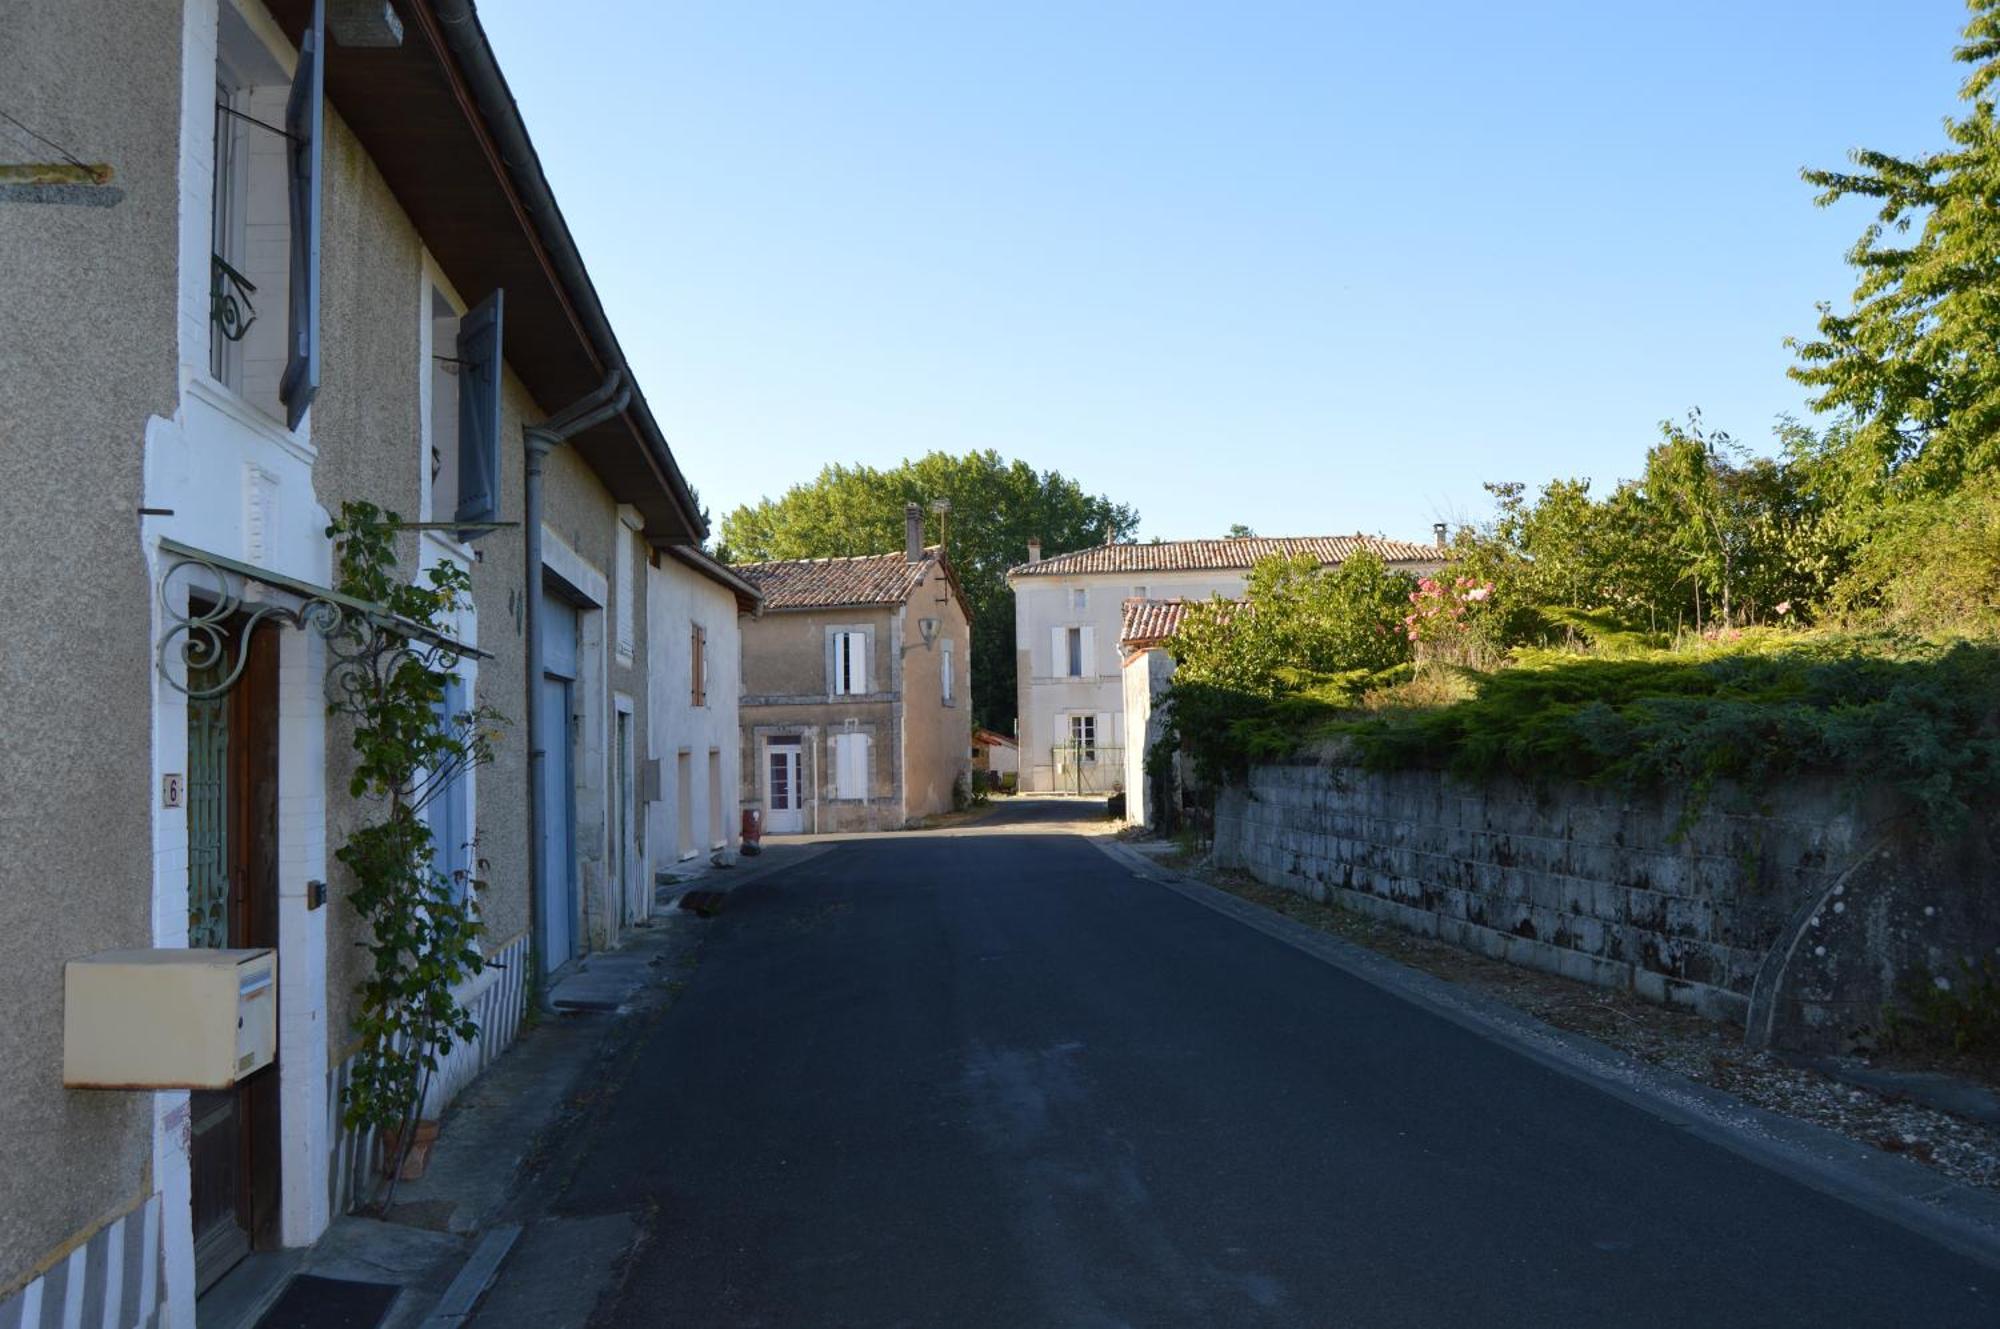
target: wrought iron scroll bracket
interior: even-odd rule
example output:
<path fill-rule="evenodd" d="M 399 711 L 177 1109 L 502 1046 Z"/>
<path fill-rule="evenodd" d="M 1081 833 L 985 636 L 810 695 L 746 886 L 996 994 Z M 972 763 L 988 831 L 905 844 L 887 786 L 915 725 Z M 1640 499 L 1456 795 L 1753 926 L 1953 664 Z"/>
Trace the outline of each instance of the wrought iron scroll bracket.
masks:
<path fill-rule="evenodd" d="M 256 319 L 256 312 L 250 297 L 258 288 L 219 255 L 211 255 L 211 320 L 226 339 L 234 343 L 242 339 Z"/>
<path fill-rule="evenodd" d="M 294 583 L 288 589 L 296 604 L 249 600 L 240 588 L 245 570 L 226 567 L 228 560 L 206 557 L 183 546 L 174 548 L 158 584 L 165 626 L 157 648 L 157 666 L 164 681 L 193 700 L 211 699 L 226 694 L 243 675 L 254 630 L 267 622 L 311 632 L 323 641 L 329 654 L 324 681 L 331 702 L 367 694 L 408 661 L 433 670 L 454 671 L 471 649 L 368 604 Z M 197 686 L 187 682 L 194 675 L 204 676 Z"/>

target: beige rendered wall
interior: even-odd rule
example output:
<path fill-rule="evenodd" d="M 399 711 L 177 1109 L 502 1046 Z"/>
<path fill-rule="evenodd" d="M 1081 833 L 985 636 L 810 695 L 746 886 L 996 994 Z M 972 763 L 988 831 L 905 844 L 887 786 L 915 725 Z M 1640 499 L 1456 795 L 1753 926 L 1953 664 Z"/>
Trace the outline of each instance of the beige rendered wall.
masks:
<path fill-rule="evenodd" d="M 181 32 L 179 5 L 88 0 L 0 2 L 0 83 L 7 111 L 84 161 L 112 167 L 110 188 L 68 194 L 0 194 L 0 606 L 9 640 L 0 657 L 0 696 L 7 706 L 0 756 L 0 1144 L 0 1300 L 109 1219 L 134 1208 L 148 1189 L 150 1095 L 61 1088 L 63 962 L 104 949 L 151 944 L 151 588 L 141 544 L 142 463 L 148 419 L 174 411 Z M 28 162 L 34 155 L 9 137 L 6 160 Z"/>
<path fill-rule="evenodd" d="M 775 612 L 742 623 L 743 677 L 741 770 L 743 799 L 767 806 L 764 742 L 773 735 L 799 735 L 803 740 L 801 783 L 808 794 L 804 829 L 826 832 L 895 829 L 904 823 L 901 787 L 900 703 L 902 606 Z M 827 634 L 835 629 L 868 631 L 872 644 L 868 659 L 870 692 L 856 696 L 831 696 Z M 837 800 L 828 736 L 846 730 L 850 723 L 871 737 L 869 799 Z"/>
<path fill-rule="evenodd" d="M 970 771 L 971 709 L 969 689 L 970 640 L 969 623 L 959 601 L 942 577 L 934 577 L 913 592 L 907 614 L 903 658 L 903 786 L 905 818 L 915 819 L 951 809 L 954 784 Z M 943 643 L 950 641 L 954 672 L 953 702 L 946 704 L 942 698 Z M 938 641 L 926 647 L 917 622 L 926 616 L 939 619 Z"/>
<path fill-rule="evenodd" d="M 352 133 L 331 113 L 327 132 L 322 263 L 322 387 L 313 409 L 314 489 L 330 515 L 347 499 L 364 499 L 416 521 L 424 505 L 423 381 L 428 372 L 419 341 L 432 275 L 441 276 L 467 306 L 489 294 L 476 272 L 454 275 L 427 267 L 421 237 Z M 475 607 L 461 629 L 489 658 L 473 662 L 476 700 L 507 718 L 492 762 L 475 773 L 474 849 L 485 881 L 479 896 L 487 954 L 495 954 L 529 929 L 525 637 L 518 607 L 523 583 L 523 426 L 547 415 L 510 372 L 504 381 L 499 518 L 517 523 L 479 538 L 476 560 L 439 534 L 407 535 L 397 545 L 406 570 L 455 556 L 469 569 Z M 580 613 L 586 638 L 596 629 L 600 666 L 590 695 L 580 686 L 594 762 L 578 752 L 579 939 L 615 932 L 605 795 L 611 784 L 606 741 L 614 692 L 631 698 L 636 744 L 645 738 L 644 633 L 640 630 L 630 663 L 619 660 L 610 632 L 610 604 Z M 334 723 L 327 734 L 329 871 L 333 897 L 327 948 L 329 1054 L 336 1063 L 353 1052 L 354 990 L 367 964 L 358 917 L 345 903 L 347 878 L 330 854 L 373 809 L 345 797 L 351 765 L 350 732 Z M 544 467 L 544 528 L 607 581 L 615 570 L 615 541 L 633 536 L 619 524 L 616 505 L 595 475 L 571 452 L 558 448 Z M 644 625 L 643 591 L 634 612 Z"/>

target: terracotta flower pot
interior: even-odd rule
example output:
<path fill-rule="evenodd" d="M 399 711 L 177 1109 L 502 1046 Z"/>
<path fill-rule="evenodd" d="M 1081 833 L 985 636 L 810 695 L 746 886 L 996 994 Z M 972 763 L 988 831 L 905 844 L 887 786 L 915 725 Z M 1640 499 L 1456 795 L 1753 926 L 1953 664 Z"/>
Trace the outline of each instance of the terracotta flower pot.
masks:
<path fill-rule="evenodd" d="M 440 1122 L 427 1119 L 416 1123 L 407 1158 L 403 1159 L 399 1180 L 419 1180 L 425 1174 L 430 1153 L 438 1137 Z M 382 1134 L 380 1169 L 385 1176 L 390 1174 L 403 1150 L 402 1131 L 398 1128 L 387 1128 Z"/>

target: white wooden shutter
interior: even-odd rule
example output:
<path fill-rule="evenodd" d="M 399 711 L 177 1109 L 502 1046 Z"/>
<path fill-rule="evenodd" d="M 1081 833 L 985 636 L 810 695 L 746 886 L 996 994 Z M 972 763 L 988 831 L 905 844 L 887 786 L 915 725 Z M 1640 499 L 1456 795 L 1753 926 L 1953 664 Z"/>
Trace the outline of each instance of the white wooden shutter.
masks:
<path fill-rule="evenodd" d="M 844 800 L 862 800 L 868 796 L 868 761 L 869 735 L 856 733 L 834 735 L 835 797 Z"/>
<path fill-rule="evenodd" d="M 867 633 L 857 631 L 849 634 L 851 642 L 852 664 L 851 692 L 863 694 L 871 691 L 868 668 Z"/>
<path fill-rule="evenodd" d="M 1094 629 L 1089 626 L 1080 627 L 1081 647 L 1080 651 L 1082 676 L 1086 678 L 1096 678 L 1096 668 L 1094 650 Z"/>
<path fill-rule="evenodd" d="M 1115 746 L 1112 729 L 1113 717 L 1111 713 L 1098 713 L 1095 718 L 1095 744 L 1101 750 Z"/>

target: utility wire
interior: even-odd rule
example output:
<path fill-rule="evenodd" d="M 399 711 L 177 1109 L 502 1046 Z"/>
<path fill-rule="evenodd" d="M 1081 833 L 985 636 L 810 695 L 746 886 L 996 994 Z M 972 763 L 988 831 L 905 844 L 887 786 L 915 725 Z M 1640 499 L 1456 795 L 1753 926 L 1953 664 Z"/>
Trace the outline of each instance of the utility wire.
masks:
<path fill-rule="evenodd" d="M 70 165 L 88 172 L 93 169 L 59 144 L 36 131 L 3 109 L 0 109 L 0 118 L 5 120 L 40 143 L 54 150 Z"/>

